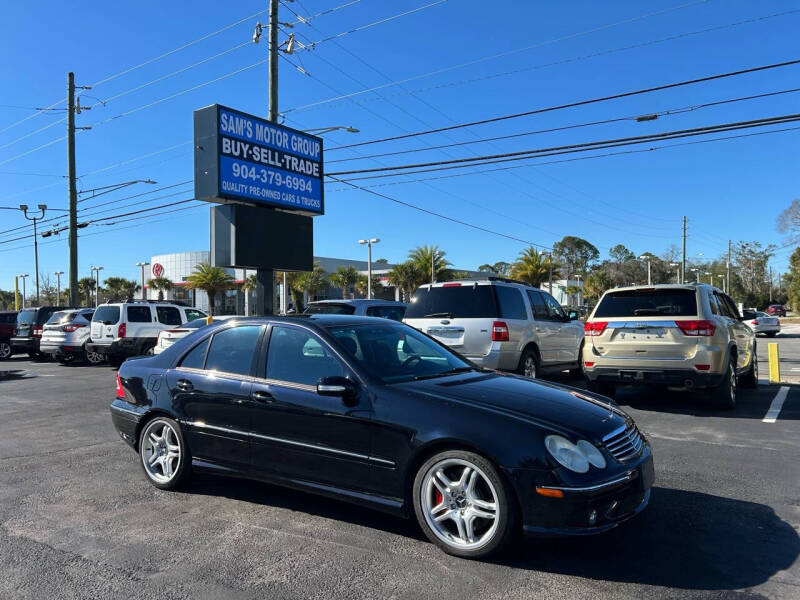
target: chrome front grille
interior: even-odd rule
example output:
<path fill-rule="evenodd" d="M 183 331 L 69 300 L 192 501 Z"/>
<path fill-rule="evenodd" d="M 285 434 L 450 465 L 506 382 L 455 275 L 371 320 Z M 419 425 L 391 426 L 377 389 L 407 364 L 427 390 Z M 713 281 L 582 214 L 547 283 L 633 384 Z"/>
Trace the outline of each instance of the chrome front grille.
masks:
<path fill-rule="evenodd" d="M 634 423 L 630 422 L 609 434 L 603 438 L 603 444 L 614 459 L 621 463 L 630 461 L 638 457 L 644 448 L 645 440 Z"/>

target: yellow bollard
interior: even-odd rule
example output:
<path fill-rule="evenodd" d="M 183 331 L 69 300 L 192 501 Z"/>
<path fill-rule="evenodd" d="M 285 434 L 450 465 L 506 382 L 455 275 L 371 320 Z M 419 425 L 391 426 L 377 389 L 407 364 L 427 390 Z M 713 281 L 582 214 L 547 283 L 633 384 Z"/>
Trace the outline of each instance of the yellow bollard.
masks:
<path fill-rule="evenodd" d="M 768 344 L 769 375 L 769 379 L 770 383 L 781 383 L 780 373 L 779 358 L 778 343 L 773 342 Z"/>
<path fill-rule="evenodd" d="M 213 317 L 210 315 L 208 315 L 206 319 L 206 324 L 209 325 L 213 322 Z"/>

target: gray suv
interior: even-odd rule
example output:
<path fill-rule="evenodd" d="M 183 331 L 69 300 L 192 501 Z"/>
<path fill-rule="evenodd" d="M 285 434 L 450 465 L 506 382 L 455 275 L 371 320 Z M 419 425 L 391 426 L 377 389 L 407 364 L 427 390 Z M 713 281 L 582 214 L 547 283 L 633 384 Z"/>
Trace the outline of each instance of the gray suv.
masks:
<path fill-rule="evenodd" d="M 529 377 L 535 377 L 543 371 L 560 371 L 568 369 L 577 377 L 581 372 L 580 360 L 584 336 L 583 325 L 578 320 L 577 311 L 565 312 L 555 299 L 546 292 L 521 282 L 498 277 L 487 277 L 486 279 L 452 281 L 423 285 L 414 294 L 405 314 L 404 322 L 424 332 L 478 365 L 487 368 L 514 371 Z"/>
<path fill-rule="evenodd" d="M 619 384 L 652 384 L 684 389 L 701 389 L 726 408 L 735 408 L 737 386 L 754 387 L 758 384 L 758 369 L 755 332 L 747 325 L 730 297 L 721 290 L 706 284 L 664 285 L 615 288 L 604 293 L 585 325 L 586 341 L 583 353 L 584 369 L 591 390 L 612 396 Z"/>

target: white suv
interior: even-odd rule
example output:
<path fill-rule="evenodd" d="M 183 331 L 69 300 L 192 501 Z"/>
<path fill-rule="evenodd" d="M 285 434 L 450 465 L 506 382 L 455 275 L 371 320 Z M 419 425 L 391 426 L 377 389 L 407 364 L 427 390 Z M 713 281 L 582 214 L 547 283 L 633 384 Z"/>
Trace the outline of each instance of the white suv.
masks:
<path fill-rule="evenodd" d="M 581 374 L 581 353 L 584 337 L 584 325 L 577 320 L 577 312 L 566 313 L 554 298 L 546 292 L 523 283 L 499 277 L 487 277 L 486 279 L 453 281 L 422 285 L 414 294 L 405 314 L 404 322 L 424 332 L 462 355 L 474 363 L 485 368 L 515 371 L 528 377 L 535 377 L 544 370 L 560 371 L 570 369 L 573 375 Z"/>
<path fill-rule="evenodd" d="M 208 316 L 203 311 L 166 302 L 138 301 L 128 301 L 121 303 L 102 304 L 96 309 L 92 318 L 90 340 L 86 345 L 88 351 L 106 356 L 112 364 L 120 364 L 126 357 L 152 353 L 160 331 L 178 326 L 189 321 Z"/>

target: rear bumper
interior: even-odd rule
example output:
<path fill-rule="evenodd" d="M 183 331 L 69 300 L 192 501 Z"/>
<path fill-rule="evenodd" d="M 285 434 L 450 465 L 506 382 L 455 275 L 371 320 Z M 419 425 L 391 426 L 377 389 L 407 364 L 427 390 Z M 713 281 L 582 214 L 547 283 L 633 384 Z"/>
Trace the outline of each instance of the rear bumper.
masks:
<path fill-rule="evenodd" d="M 526 535 L 549 537 L 576 536 L 598 534 L 614 528 L 643 511 L 649 503 L 650 491 L 655 479 L 652 453 L 647 445 L 646 450 L 637 462 L 631 464 L 630 468 L 613 478 L 583 487 L 557 486 L 539 486 L 545 489 L 556 489 L 563 492 L 563 498 L 542 497 L 532 490 L 532 497 L 523 503 L 523 530 Z"/>
<path fill-rule="evenodd" d="M 493 342 L 488 354 L 480 355 L 463 354 L 467 359 L 479 366 L 487 369 L 498 370 L 515 370 L 519 367 L 520 352 L 515 348 L 511 348 L 507 350 L 502 348 L 502 344 L 498 342 Z"/>
<path fill-rule="evenodd" d="M 140 354 L 142 346 L 141 339 L 133 338 L 125 338 L 108 343 L 86 342 L 86 350 L 90 352 L 95 352 L 113 358 L 126 358 L 132 356 L 136 356 Z"/>
<path fill-rule="evenodd" d="M 40 343 L 40 352 L 56 356 L 61 355 L 78 355 L 84 353 L 84 345 L 66 342 L 48 342 L 45 340 Z"/>
<path fill-rule="evenodd" d="M 123 440 L 135 449 L 137 445 L 137 433 L 139 424 L 145 414 L 129 403 L 119 399 L 115 399 L 109 406 L 113 425 Z"/>
<path fill-rule="evenodd" d="M 624 367 L 609 367 L 597 366 L 584 368 L 585 377 L 592 382 L 616 383 L 621 384 L 648 384 L 684 387 L 687 381 L 691 382 L 692 387 L 702 388 L 715 387 L 721 383 L 725 373 L 718 373 L 702 372 L 695 369 L 663 369 L 645 368 L 635 365 Z"/>
<path fill-rule="evenodd" d="M 10 337 L 10 343 L 14 352 L 39 352 L 40 339 L 33 337 Z"/>

